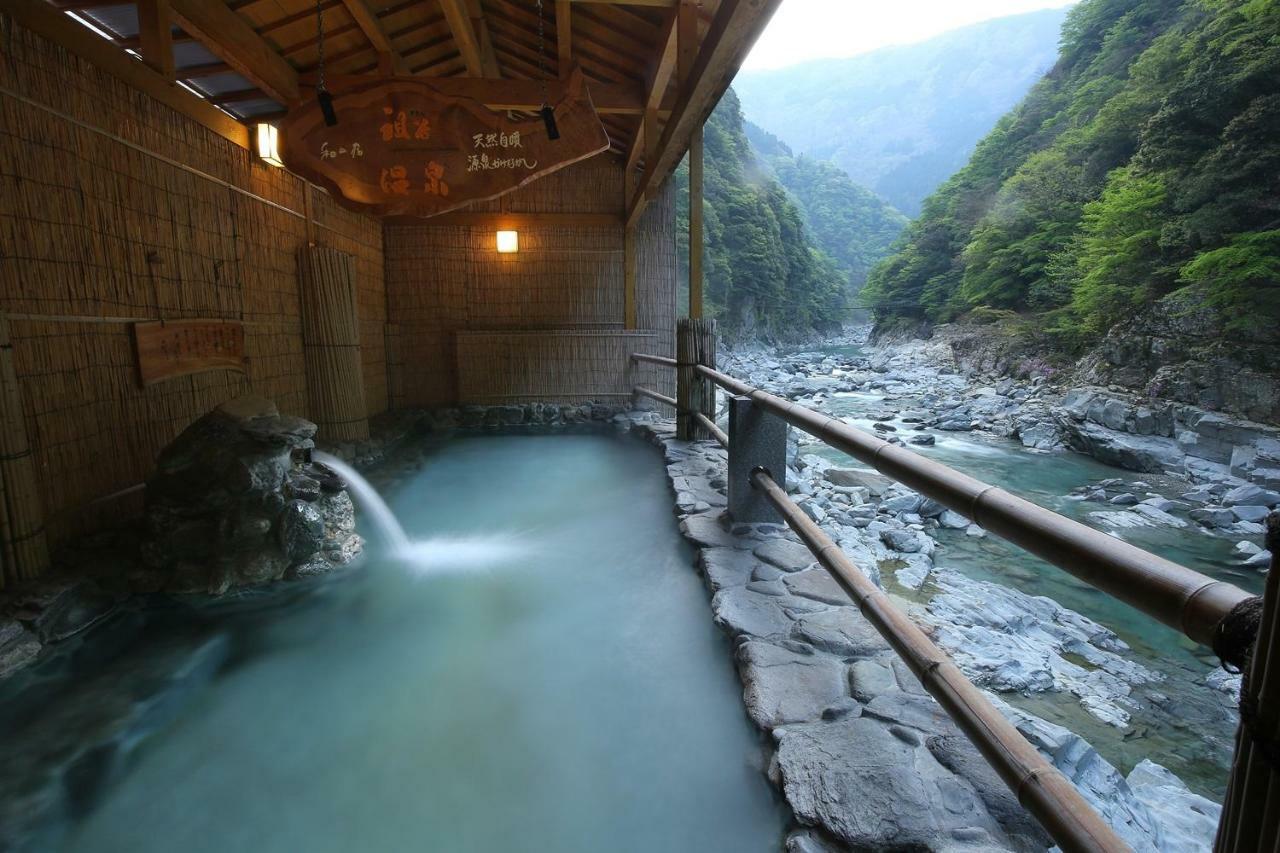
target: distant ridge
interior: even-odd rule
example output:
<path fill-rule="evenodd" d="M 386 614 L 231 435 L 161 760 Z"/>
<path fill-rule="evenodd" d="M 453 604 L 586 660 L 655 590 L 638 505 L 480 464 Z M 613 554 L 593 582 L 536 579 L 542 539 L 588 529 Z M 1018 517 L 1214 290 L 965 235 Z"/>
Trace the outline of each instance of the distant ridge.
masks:
<path fill-rule="evenodd" d="M 967 162 L 976 144 L 1055 62 L 1066 7 L 991 20 L 955 30 L 917 44 L 889 47 L 846 59 L 817 60 L 781 69 L 740 73 L 734 82 L 746 118 L 778 136 L 798 154 L 834 161 L 860 185 L 868 187 L 910 217 L 919 214 L 922 200 Z"/>

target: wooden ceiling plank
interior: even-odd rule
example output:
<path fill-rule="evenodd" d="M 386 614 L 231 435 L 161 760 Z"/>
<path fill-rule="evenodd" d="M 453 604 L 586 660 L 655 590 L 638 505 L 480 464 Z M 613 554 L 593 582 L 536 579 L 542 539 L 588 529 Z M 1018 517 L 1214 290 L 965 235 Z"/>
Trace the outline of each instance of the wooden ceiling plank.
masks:
<path fill-rule="evenodd" d="M 175 64 L 172 35 L 172 22 L 168 0 L 137 0 L 137 13 L 139 28 L 140 54 L 146 64 L 167 80 L 175 80 Z"/>
<path fill-rule="evenodd" d="M 245 21 L 223 3 L 204 0 L 170 0 L 174 18 L 184 30 L 195 36 L 214 54 L 225 61 L 270 97 L 286 105 L 298 102 L 300 95 L 296 70 Z"/>
<path fill-rule="evenodd" d="M 404 61 L 386 33 L 373 10 L 366 0 L 341 0 L 347 10 L 375 50 L 388 58 L 391 69 L 395 72 L 407 71 Z"/>
<path fill-rule="evenodd" d="M 216 107 L 163 77 L 110 42 L 99 37 L 43 0 L 4 0 L 3 10 L 22 26 L 58 44 L 127 84 L 244 148 L 249 146 L 248 128 Z"/>
<path fill-rule="evenodd" d="M 485 76 L 484 65 L 479 43 L 471 24 L 471 20 L 464 0 L 439 0 L 439 5 L 447 20 L 458 50 L 465 61 L 469 76 L 481 77 Z"/>
<path fill-rule="evenodd" d="M 481 0 L 468 0 L 468 11 L 473 30 L 479 43 L 481 54 L 482 66 L 487 77 L 501 78 L 502 74 L 489 30 Z"/>
<path fill-rule="evenodd" d="M 671 116 L 666 124 L 653 162 L 646 163 L 644 173 L 635 189 L 634 198 L 628 201 L 627 226 L 634 226 L 643 212 L 650 192 L 657 188 L 678 163 L 695 131 L 701 127 L 729 85 L 734 74 L 782 0 L 723 0 L 702 43 L 688 79 L 682 87 Z"/>
<path fill-rule="evenodd" d="M 553 104 L 564 98 L 566 83 L 557 79 L 547 80 L 509 78 L 501 80 L 472 77 L 441 77 L 416 78 L 421 82 L 431 86 L 446 97 L 467 98 L 486 105 L 491 109 L 535 111 L 542 106 L 544 89 Z M 588 82 L 587 87 L 593 103 L 600 114 L 637 115 L 643 113 L 644 91 L 636 85 Z M 366 85 L 376 78 L 365 76 L 326 74 L 327 81 L 335 92 Z M 299 76 L 301 85 L 309 88 L 315 85 L 317 77 L 315 73 L 304 73 Z"/>

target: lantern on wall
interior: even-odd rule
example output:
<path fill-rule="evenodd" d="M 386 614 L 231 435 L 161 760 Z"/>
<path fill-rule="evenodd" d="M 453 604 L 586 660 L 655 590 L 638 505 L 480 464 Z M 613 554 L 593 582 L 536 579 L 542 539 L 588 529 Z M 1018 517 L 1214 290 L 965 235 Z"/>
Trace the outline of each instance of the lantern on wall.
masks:
<path fill-rule="evenodd" d="M 273 166 L 280 167 L 284 165 L 279 153 L 279 138 L 278 129 L 275 125 L 267 123 L 258 123 L 257 128 L 257 154 L 265 162 Z"/>
<path fill-rule="evenodd" d="M 496 247 L 498 253 L 507 254 L 519 252 L 518 232 L 513 230 L 501 230 L 496 232 Z"/>

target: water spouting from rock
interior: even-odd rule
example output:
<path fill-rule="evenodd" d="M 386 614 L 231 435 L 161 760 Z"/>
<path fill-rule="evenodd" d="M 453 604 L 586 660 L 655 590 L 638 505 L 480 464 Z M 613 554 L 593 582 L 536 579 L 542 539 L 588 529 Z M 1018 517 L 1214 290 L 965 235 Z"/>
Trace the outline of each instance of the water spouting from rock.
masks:
<path fill-rule="evenodd" d="M 312 458 L 336 472 L 346 483 L 356 502 L 368 517 L 389 550 L 396 553 L 405 553 L 410 547 L 410 542 L 402 527 L 394 514 L 378 492 L 359 472 L 337 457 L 321 451 L 313 451 Z"/>

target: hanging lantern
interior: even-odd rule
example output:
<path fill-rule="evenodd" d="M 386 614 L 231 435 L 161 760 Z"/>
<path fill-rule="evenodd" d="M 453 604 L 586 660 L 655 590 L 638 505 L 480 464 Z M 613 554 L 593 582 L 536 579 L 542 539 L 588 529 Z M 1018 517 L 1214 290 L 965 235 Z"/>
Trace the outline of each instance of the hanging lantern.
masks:
<path fill-rule="evenodd" d="M 500 230 L 496 232 L 496 244 L 497 252 L 501 254 L 513 254 L 519 251 L 518 231 L 513 230 Z"/>
<path fill-rule="evenodd" d="M 277 127 L 269 123 L 257 123 L 257 153 L 261 160 L 272 166 L 280 167 L 284 165 L 279 152 L 279 136 Z"/>

